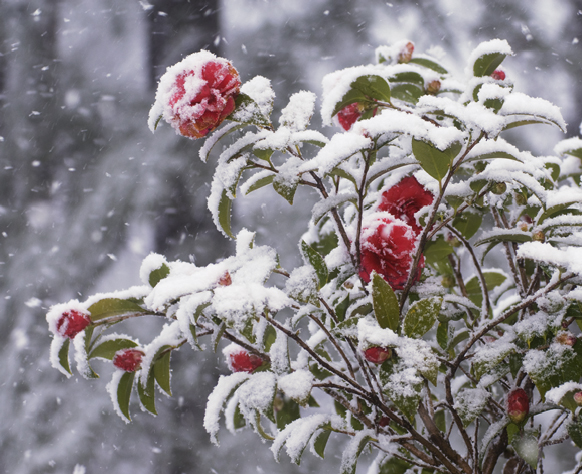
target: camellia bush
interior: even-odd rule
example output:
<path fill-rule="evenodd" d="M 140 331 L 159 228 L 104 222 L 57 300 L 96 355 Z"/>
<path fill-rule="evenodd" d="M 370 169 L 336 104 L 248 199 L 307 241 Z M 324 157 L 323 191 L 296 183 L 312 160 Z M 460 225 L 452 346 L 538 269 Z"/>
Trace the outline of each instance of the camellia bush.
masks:
<path fill-rule="evenodd" d="M 304 90 L 291 96 L 276 125 L 271 118 L 275 95 L 268 79 L 258 76 L 243 84 L 232 63 L 203 50 L 170 67 L 160 81 L 148 122 L 152 132 L 162 120 L 190 139 L 207 137 L 199 156 L 205 163 L 221 145 L 207 206 L 225 237 L 236 240 L 236 255 L 203 267 L 150 254 L 139 269 L 143 285 L 53 306 L 46 317 L 53 336 L 50 359 L 55 368 L 70 377 L 71 344 L 78 373 L 87 378 L 98 377 L 91 365 L 95 359 L 109 360 L 116 369 L 107 388 L 119 417 L 129 422 L 132 404 L 156 416 L 156 389 L 170 396 L 171 353 L 183 346 L 222 353 L 230 374 L 221 376 L 208 399 L 203 425 L 216 445 L 222 419 L 231 433 L 247 427 L 269 442 L 277 461 L 283 451 L 297 464 L 306 450 L 323 459 L 330 434 L 334 443 L 343 443 L 341 473 L 354 473 L 359 455 L 372 452 L 375 456 L 368 473 L 492 473 L 495 468 L 509 474 L 542 469 L 545 449 L 561 442 L 582 447 L 582 343 L 575 334 L 582 323 L 582 191 L 580 187 L 582 140 L 574 137 L 556 144 L 554 156 L 538 157 L 505 141 L 503 131 L 536 123 L 566 129 L 558 108 L 545 100 L 516 92 L 500 63 L 513 52 L 507 42 L 497 39 L 480 44 L 470 55 L 463 81 L 452 78 L 436 58 L 416 53 L 408 40 L 376 49 L 377 64 L 344 69 L 325 76 L 320 110 L 324 126 L 337 126 L 331 138 L 309 127 L 317 96 Z M 231 214 L 234 199 L 266 187 L 293 206 L 298 187 L 310 187 L 319 195 L 297 248 L 304 264 L 296 268 L 282 268 L 276 249 L 261 244 L 251 229 L 234 229 Z M 127 320 L 145 317 L 164 318 L 163 330 L 147 345 L 117 330 Z M 570 458 L 578 473 L 582 468 L 582 455 Z"/>

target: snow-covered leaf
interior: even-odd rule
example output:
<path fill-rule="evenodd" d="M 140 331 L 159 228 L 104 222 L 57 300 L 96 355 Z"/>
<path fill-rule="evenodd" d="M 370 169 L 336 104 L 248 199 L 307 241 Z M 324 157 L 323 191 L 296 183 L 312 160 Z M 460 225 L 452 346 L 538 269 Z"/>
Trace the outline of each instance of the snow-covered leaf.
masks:
<path fill-rule="evenodd" d="M 394 331 L 398 331 L 399 321 L 399 306 L 397 298 L 389 284 L 378 274 L 374 271 L 371 278 L 372 286 L 372 295 L 374 311 L 376 318 L 380 327 L 384 329 L 388 328 Z"/>
<path fill-rule="evenodd" d="M 433 327 L 436 321 L 442 305 L 442 298 L 438 297 L 434 297 L 430 298 L 422 299 L 412 304 L 404 318 L 403 323 L 403 332 L 406 336 L 417 339 L 422 337 Z"/>
<path fill-rule="evenodd" d="M 432 177 L 440 181 L 445 177 L 454 158 L 458 155 L 462 148 L 462 143 L 455 142 L 444 150 L 439 149 L 431 143 L 413 138 L 412 141 L 412 150 L 415 157 L 420 163 L 423 169 Z"/>
<path fill-rule="evenodd" d="M 149 312 L 143 308 L 133 299 L 109 298 L 104 298 L 89 306 L 88 310 L 91 315 L 91 320 L 94 322 L 103 319 L 115 316 L 118 316 L 131 313 L 140 313 L 144 314 Z"/>

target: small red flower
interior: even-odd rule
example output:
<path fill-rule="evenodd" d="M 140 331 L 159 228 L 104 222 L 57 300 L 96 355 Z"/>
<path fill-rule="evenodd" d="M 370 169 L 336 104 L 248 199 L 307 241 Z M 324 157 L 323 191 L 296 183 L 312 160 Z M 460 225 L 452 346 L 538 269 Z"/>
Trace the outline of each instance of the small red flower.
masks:
<path fill-rule="evenodd" d="M 582 391 L 577 391 L 579 392 L 574 393 L 573 398 L 575 402 L 577 405 L 582 406 Z"/>
<path fill-rule="evenodd" d="M 344 130 L 349 130 L 354 123 L 361 117 L 363 112 L 357 102 L 348 105 L 343 108 L 339 111 L 337 115 L 339 123 Z"/>
<path fill-rule="evenodd" d="M 390 348 L 386 348 L 379 346 L 375 346 L 369 348 L 364 351 L 364 357 L 370 362 L 377 364 L 381 364 L 390 358 L 392 354 L 392 350 Z"/>
<path fill-rule="evenodd" d="M 88 314 L 75 310 L 71 310 L 62 313 L 56 324 L 58 334 L 72 339 L 79 333 L 92 323 Z"/>
<path fill-rule="evenodd" d="M 140 368 L 141 366 L 142 359 L 145 354 L 141 350 L 130 348 L 117 351 L 113 359 L 113 364 L 114 366 L 127 372 L 134 372 Z"/>
<path fill-rule="evenodd" d="M 218 58 L 207 51 L 201 51 L 189 56 L 179 63 L 172 67 L 162 76 L 156 97 L 156 102 L 152 111 L 156 115 L 159 111 L 167 122 L 182 135 L 194 139 L 203 137 L 220 125 L 235 109 L 235 100 L 240 91 L 241 80 L 237 71 L 230 62 L 222 58 Z"/>
<path fill-rule="evenodd" d="M 372 270 L 380 275 L 390 284 L 393 289 L 403 289 L 410 274 L 413 256 L 417 243 L 417 235 L 411 226 L 385 212 L 379 212 L 371 215 L 364 219 L 360 242 L 360 266 L 359 275 L 366 282 L 370 282 Z M 420 273 L 424 265 L 424 256 L 419 260 L 415 282 L 420 277 Z"/>
<path fill-rule="evenodd" d="M 496 80 L 500 80 L 500 81 L 504 80 L 506 76 L 504 72 L 501 70 L 495 70 L 491 75 L 492 78 Z"/>
<path fill-rule="evenodd" d="M 414 50 L 414 45 L 412 42 L 408 42 L 401 51 L 398 56 L 398 62 L 401 63 L 409 63 L 412 58 L 412 57 Z"/>
<path fill-rule="evenodd" d="M 229 365 L 230 369 L 234 372 L 252 372 L 262 365 L 263 361 L 258 355 L 254 354 L 249 354 L 246 350 L 242 349 L 239 351 L 231 352 L 229 355 Z"/>
<path fill-rule="evenodd" d="M 515 424 L 519 425 L 526 419 L 529 413 L 529 397 L 523 388 L 518 388 L 511 391 L 508 395 L 506 407 L 509 419 Z"/>
<path fill-rule="evenodd" d="M 433 194 L 424 188 L 413 175 L 403 179 L 396 185 L 383 192 L 381 198 L 378 210 L 387 212 L 411 226 L 415 233 L 419 234 L 422 229 L 416 222 L 415 214 L 421 209 L 426 206 L 432 204 L 434 198 Z"/>

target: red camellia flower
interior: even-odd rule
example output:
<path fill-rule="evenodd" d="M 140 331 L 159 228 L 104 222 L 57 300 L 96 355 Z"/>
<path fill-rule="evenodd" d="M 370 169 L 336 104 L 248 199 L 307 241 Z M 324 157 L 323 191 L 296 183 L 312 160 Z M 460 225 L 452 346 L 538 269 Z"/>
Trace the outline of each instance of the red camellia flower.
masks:
<path fill-rule="evenodd" d="M 117 351 L 113 359 L 113 364 L 114 366 L 127 372 L 134 372 L 140 368 L 141 366 L 142 359 L 145 354 L 141 350 L 130 348 Z"/>
<path fill-rule="evenodd" d="M 204 50 L 189 56 L 177 64 L 167 69 L 166 73 L 161 77 L 156 96 L 156 101 L 150 112 L 149 123 L 151 130 L 155 129 L 155 124 L 161 115 L 179 134 L 194 139 L 203 137 L 220 125 L 226 117 L 234 111 L 236 98 L 240 91 L 241 82 L 238 73 L 231 63 L 225 59 L 217 57 L 211 53 Z"/>
<path fill-rule="evenodd" d="M 428 205 L 432 204 L 434 196 L 420 184 L 414 176 L 410 176 L 403 179 L 396 185 L 383 192 L 378 206 L 378 210 L 387 212 L 411 226 L 415 233 L 419 234 L 422 229 L 416 222 L 415 215 L 419 210 Z"/>
<path fill-rule="evenodd" d="M 495 70 L 490 76 L 496 80 L 504 80 L 506 76 L 504 72 L 501 70 Z"/>
<path fill-rule="evenodd" d="M 358 102 L 347 105 L 339 111 L 337 115 L 339 123 L 344 130 L 349 130 L 354 123 L 361 117 L 362 113 Z"/>
<path fill-rule="evenodd" d="M 411 226 L 385 212 L 378 212 L 366 217 L 363 222 L 360 243 L 360 268 L 359 275 L 366 282 L 370 282 L 371 274 L 374 270 L 388 282 L 393 289 L 403 289 L 410 274 L 413 256 L 417 243 L 417 235 Z M 419 261 L 417 270 L 416 281 L 420 278 L 420 273 L 424 265 L 424 256 Z"/>
<path fill-rule="evenodd" d="M 523 388 L 517 388 L 509 392 L 506 407 L 508 416 L 513 423 L 519 425 L 525 420 L 529 413 L 529 397 Z"/>
<path fill-rule="evenodd" d="M 245 350 L 241 348 L 240 351 L 234 351 L 229 354 L 229 365 L 230 369 L 234 372 L 252 372 L 263 364 L 263 360 L 255 354 L 250 354 Z"/>
<path fill-rule="evenodd" d="M 62 313 L 56 323 L 56 327 L 58 334 L 72 339 L 73 338 L 91 324 L 91 320 L 88 314 L 75 310 L 70 310 Z"/>
<path fill-rule="evenodd" d="M 377 364 L 381 364 L 390 358 L 392 354 L 392 350 L 390 348 L 386 348 L 379 346 L 375 346 L 369 348 L 364 351 L 364 357 L 370 362 Z"/>

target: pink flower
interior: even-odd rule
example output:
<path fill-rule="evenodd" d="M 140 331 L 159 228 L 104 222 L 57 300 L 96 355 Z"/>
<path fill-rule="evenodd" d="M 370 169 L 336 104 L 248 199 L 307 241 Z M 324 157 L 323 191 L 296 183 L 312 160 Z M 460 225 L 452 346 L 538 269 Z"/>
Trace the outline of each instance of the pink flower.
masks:
<path fill-rule="evenodd" d="M 181 135 L 194 139 L 203 137 L 220 125 L 235 109 L 235 100 L 239 93 L 241 82 L 237 71 L 230 62 L 223 58 L 219 58 L 207 51 L 201 51 L 189 56 L 179 63 L 169 68 L 161 79 L 156 96 L 156 101 L 150 113 L 150 128 L 155 128 L 153 124 L 160 115 Z"/>
<path fill-rule="evenodd" d="M 411 226 L 417 235 L 423 230 L 417 223 L 415 215 L 419 210 L 428 205 L 432 204 L 434 198 L 433 194 L 424 188 L 413 175 L 403 179 L 396 185 L 388 189 L 382 193 L 378 210 L 387 212 Z"/>
<path fill-rule="evenodd" d="M 515 424 L 519 425 L 526 419 L 529 413 L 529 397 L 523 388 L 517 388 L 509 392 L 506 405 L 507 413 L 510 420 Z"/>
<path fill-rule="evenodd" d="M 64 311 L 57 321 L 56 324 L 57 333 L 65 337 L 72 339 L 79 333 L 92 323 L 88 314 L 76 310 Z"/>
<path fill-rule="evenodd" d="M 113 364 L 114 366 L 127 372 L 134 372 L 140 368 L 142 360 L 144 354 L 141 350 L 130 348 L 117 351 L 113 359 Z"/>
<path fill-rule="evenodd" d="M 414 254 L 417 244 L 417 234 L 411 226 L 385 212 L 378 212 L 366 217 L 363 222 L 360 240 L 360 266 L 359 275 L 366 282 L 370 282 L 372 270 L 380 275 L 390 284 L 393 289 L 403 289 L 409 277 Z M 415 282 L 419 279 L 421 271 L 424 265 L 424 256 L 419 260 Z"/>

